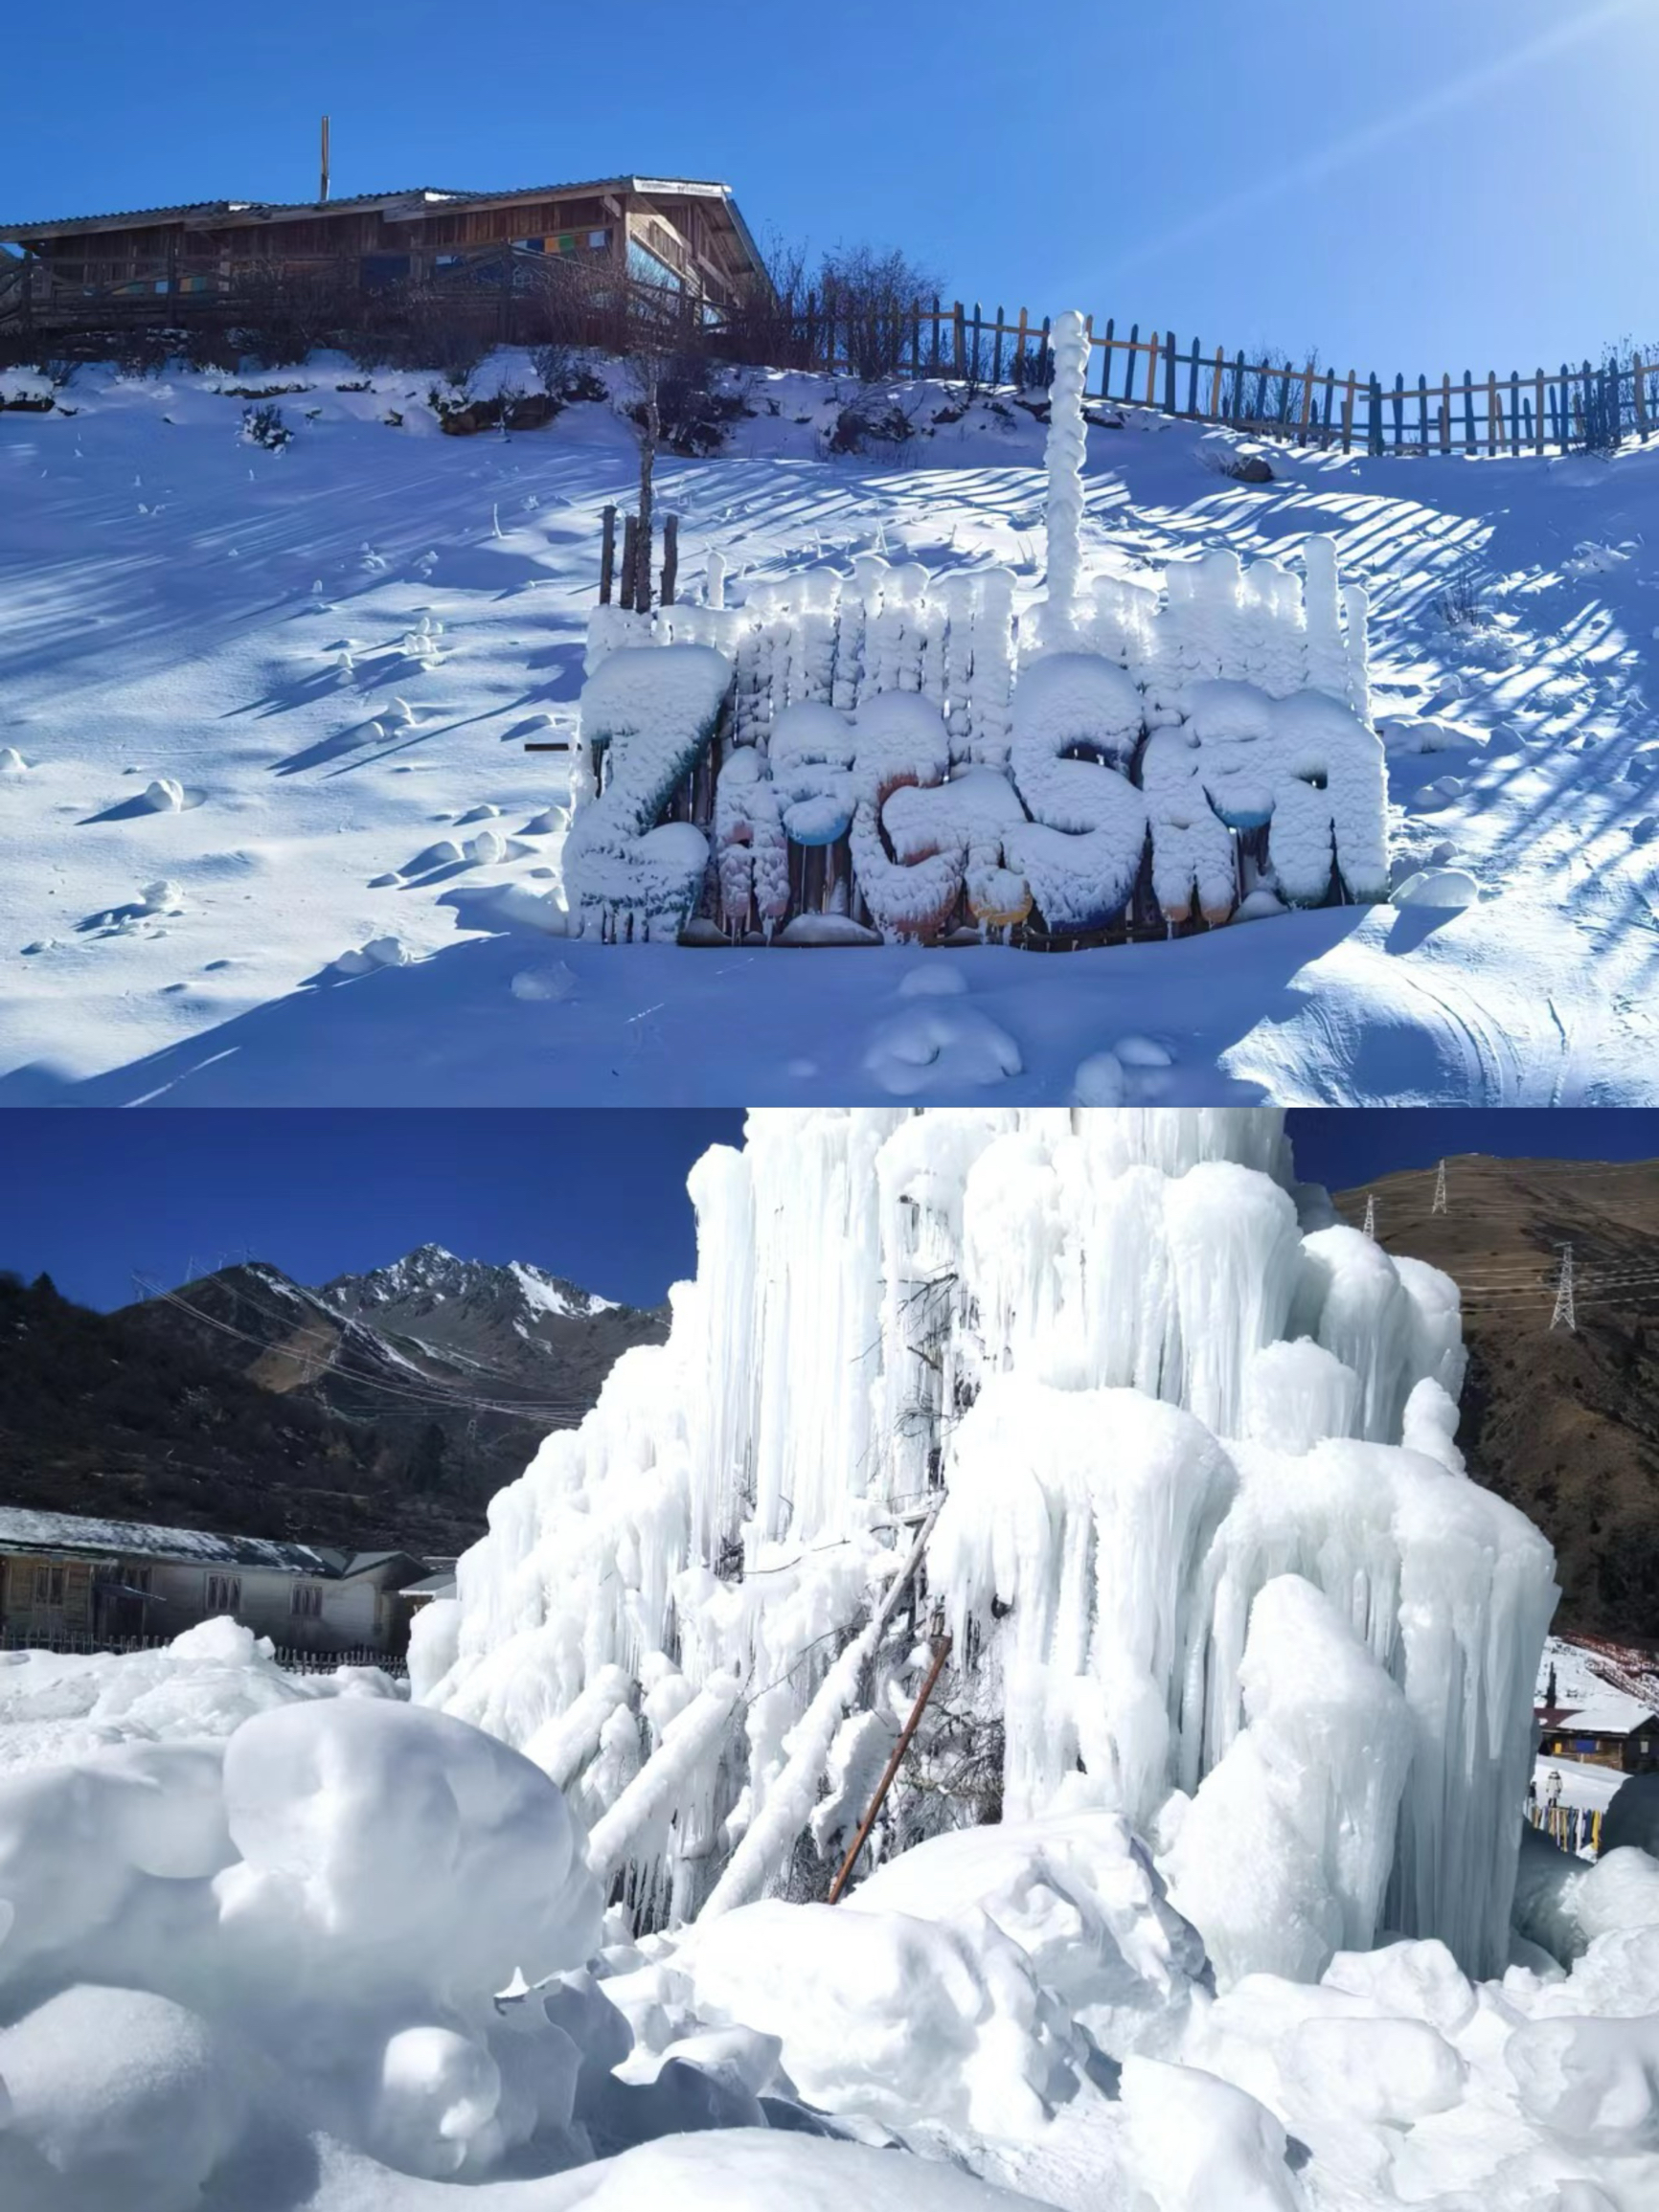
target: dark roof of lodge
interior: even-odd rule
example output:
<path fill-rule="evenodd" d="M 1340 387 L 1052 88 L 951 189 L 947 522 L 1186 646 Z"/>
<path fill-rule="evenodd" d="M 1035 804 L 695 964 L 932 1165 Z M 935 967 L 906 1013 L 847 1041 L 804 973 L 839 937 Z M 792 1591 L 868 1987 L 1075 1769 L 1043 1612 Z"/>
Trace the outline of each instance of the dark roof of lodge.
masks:
<path fill-rule="evenodd" d="M 726 184 L 713 181 L 626 175 L 493 191 L 453 191 L 428 187 L 350 195 L 324 201 L 285 203 L 218 199 L 0 225 L 0 240 L 13 241 L 111 228 L 150 227 L 192 216 L 211 217 L 221 224 L 242 220 L 248 224 L 382 207 L 407 206 L 410 216 L 451 207 L 472 207 L 620 189 L 632 192 L 674 193 L 723 200 L 740 237 L 758 265 L 761 257 Z"/>
<path fill-rule="evenodd" d="M 159 1559 L 176 1563 L 266 1568 L 326 1580 L 344 1580 L 407 1555 L 392 1550 L 355 1552 L 336 1547 L 127 1523 L 20 1508 L 0 1507 L 0 1551 Z"/>

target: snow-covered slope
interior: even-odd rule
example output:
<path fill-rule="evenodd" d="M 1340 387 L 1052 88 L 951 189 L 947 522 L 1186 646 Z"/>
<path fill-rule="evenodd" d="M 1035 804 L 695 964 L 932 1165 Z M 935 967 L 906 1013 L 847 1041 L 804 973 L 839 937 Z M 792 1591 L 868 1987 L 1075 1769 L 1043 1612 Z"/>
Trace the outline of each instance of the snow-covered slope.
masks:
<path fill-rule="evenodd" d="M 784 1102 L 899 1096 L 1319 1102 L 1633 1103 L 1659 1091 L 1652 967 L 1659 922 L 1659 735 L 1646 697 L 1659 569 L 1643 537 L 1659 452 L 1550 462 L 1278 455 L 1265 486 L 1216 473 L 1227 439 L 1135 413 L 1088 434 L 1082 568 L 1146 576 L 1205 545 L 1290 553 L 1309 531 L 1334 532 L 1344 572 L 1370 586 L 1375 710 L 1390 746 L 1396 878 L 1450 868 L 1474 879 L 1439 888 L 1473 905 L 1320 910 L 1186 941 L 1043 960 L 996 948 L 950 956 L 822 948 L 809 960 L 549 939 L 539 894 L 560 892 L 561 756 L 521 749 L 572 721 L 602 504 L 626 499 L 634 463 L 628 432 L 602 405 L 574 405 L 549 430 L 506 440 L 439 438 L 421 375 L 375 378 L 326 360 L 272 379 L 295 439 L 278 455 L 240 440 L 241 400 L 184 372 L 139 383 L 83 370 L 52 414 L 0 414 L 0 1090 L 6 1102 Z M 819 456 L 838 398 L 822 378 L 760 376 L 727 455 L 661 466 L 659 498 L 682 515 L 682 590 L 696 592 L 710 552 L 728 556 L 731 592 L 878 546 L 949 569 L 1008 563 L 1027 602 L 1042 585 L 1042 426 L 1002 400 L 959 411 L 933 386 L 903 393 L 919 427 L 900 465 Z"/>

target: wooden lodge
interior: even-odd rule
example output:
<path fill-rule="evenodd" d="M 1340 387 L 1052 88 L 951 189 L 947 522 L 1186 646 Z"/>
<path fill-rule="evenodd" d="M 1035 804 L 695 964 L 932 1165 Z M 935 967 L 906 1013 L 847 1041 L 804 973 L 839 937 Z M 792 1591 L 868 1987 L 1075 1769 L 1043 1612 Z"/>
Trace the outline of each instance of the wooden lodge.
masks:
<path fill-rule="evenodd" d="M 1540 1758 L 1565 1758 L 1579 1763 L 1606 1767 L 1625 1773 L 1646 1773 L 1659 1771 L 1659 1717 L 1647 1703 L 1609 1686 L 1579 1701 L 1538 1705 L 1534 1716 L 1538 1730 Z"/>
<path fill-rule="evenodd" d="M 230 200 L 0 225 L 0 325 L 46 333 L 218 319 L 307 294 L 345 305 L 404 295 L 481 292 L 504 303 L 501 334 L 532 341 L 547 332 L 512 328 L 505 302 L 548 294 L 557 272 L 588 278 L 584 296 L 615 302 L 644 293 L 696 327 L 718 323 L 768 288 L 761 257 L 727 185 L 693 180 L 626 176 L 488 193 L 428 188 L 330 199 L 290 204 Z"/>

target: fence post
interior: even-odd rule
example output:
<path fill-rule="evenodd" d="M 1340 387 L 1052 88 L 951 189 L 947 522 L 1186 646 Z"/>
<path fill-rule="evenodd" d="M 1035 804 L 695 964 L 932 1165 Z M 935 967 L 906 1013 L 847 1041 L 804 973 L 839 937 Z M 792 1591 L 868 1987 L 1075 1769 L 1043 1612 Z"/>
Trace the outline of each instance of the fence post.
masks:
<path fill-rule="evenodd" d="M 1384 451 L 1381 406 L 1381 387 L 1375 372 L 1370 372 L 1368 387 L 1368 450 L 1373 455 L 1379 455 Z"/>
<path fill-rule="evenodd" d="M 1146 403 L 1148 408 L 1156 407 L 1156 381 L 1160 346 L 1159 333 L 1154 329 L 1148 342 L 1148 349 Z"/>
<path fill-rule="evenodd" d="M 679 521 L 677 514 L 668 513 L 664 520 L 664 555 L 661 577 L 661 605 L 668 606 L 674 604 L 677 580 L 677 536 Z"/>
<path fill-rule="evenodd" d="M 932 301 L 932 337 L 931 353 L 932 374 L 937 380 L 941 365 L 941 305 L 939 296 L 934 294 Z"/>
<path fill-rule="evenodd" d="M 1004 311 L 1000 303 L 995 309 L 995 327 L 993 351 L 993 372 L 991 381 L 993 388 L 1000 388 L 1002 380 L 1002 358 Z"/>
<path fill-rule="evenodd" d="M 1171 417 L 1177 413 L 1176 396 L 1176 351 L 1177 342 L 1172 333 L 1167 333 L 1165 340 L 1164 411 Z"/>
<path fill-rule="evenodd" d="M 1028 336 L 1028 311 L 1022 305 L 1019 310 L 1016 333 L 1016 345 L 1013 380 L 1016 390 L 1024 390 L 1027 365 L 1026 358 Z"/>
<path fill-rule="evenodd" d="M 638 553 L 638 516 L 629 513 L 625 522 L 620 604 L 625 612 L 634 609 Z"/>
<path fill-rule="evenodd" d="M 1299 429 L 1299 443 L 1306 445 L 1308 440 L 1309 426 L 1312 416 L 1312 398 L 1314 375 L 1314 365 L 1310 359 L 1304 373 L 1301 414 Z"/>
<path fill-rule="evenodd" d="M 1192 348 L 1187 414 L 1195 418 L 1199 413 L 1197 385 L 1200 354 L 1200 342 L 1195 335 Z"/>
<path fill-rule="evenodd" d="M 1488 381 L 1487 440 L 1489 456 L 1501 451 L 1503 433 L 1503 415 L 1495 372 L 1489 372 Z"/>
<path fill-rule="evenodd" d="M 1544 450 L 1545 430 L 1544 425 L 1544 401 L 1545 380 L 1540 367 L 1535 375 L 1535 403 L 1534 413 L 1534 445 L 1535 454 L 1541 456 Z"/>
<path fill-rule="evenodd" d="M 1139 327 L 1137 323 L 1132 324 L 1127 346 L 1128 350 L 1123 396 L 1125 402 L 1133 403 L 1133 383 Z"/>
<path fill-rule="evenodd" d="M 1214 418 L 1220 418 L 1223 412 L 1224 355 L 1222 347 L 1218 346 L 1216 354 L 1209 414 Z"/>
<path fill-rule="evenodd" d="M 1322 446 L 1328 446 L 1330 439 L 1335 382 L 1333 369 L 1328 369 L 1325 379 L 1325 392 L 1322 412 Z"/>
<path fill-rule="evenodd" d="M 1646 373 L 1640 354 L 1635 354 L 1632 363 L 1632 375 L 1635 415 L 1639 437 L 1646 443 L 1648 433 L 1645 386 Z"/>
<path fill-rule="evenodd" d="M 953 302 L 952 322 L 952 337 L 954 352 L 954 369 L 959 379 L 963 374 L 966 345 L 966 317 L 963 302 Z"/>
<path fill-rule="evenodd" d="M 1469 454 L 1476 452 L 1476 442 L 1471 372 L 1466 368 L 1463 380 L 1465 440 L 1466 451 Z"/>
<path fill-rule="evenodd" d="M 980 375 L 982 344 L 982 314 L 980 303 L 976 301 L 974 305 L 972 328 L 972 344 L 967 374 L 969 382 L 977 382 Z"/>
<path fill-rule="evenodd" d="M 1245 418 L 1244 393 L 1245 356 L 1241 348 L 1237 354 L 1234 366 L 1234 387 L 1231 413 L 1235 421 Z"/>
<path fill-rule="evenodd" d="M 1342 416 L 1342 447 L 1345 454 L 1351 450 L 1352 426 L 1356 393 L 1356 373 L 1351 369 L 1345 389 Z"/>
<path fill-rule="evenodd" d="M 1114 342 L 1115 320 L 1109 316 L 1105 323 L 1102 374 L 1101 394 L 1102 400 L 1109 400 L 1111 394 L 1111 366 Z"/>
<path fill-rule="evenodd" d="M 602 554 L 600 587 L 600 603 L 606 606 L 611 603 L 613 586 L 617 508 L 613 503 L 604 507 L 602 516 Z"/>

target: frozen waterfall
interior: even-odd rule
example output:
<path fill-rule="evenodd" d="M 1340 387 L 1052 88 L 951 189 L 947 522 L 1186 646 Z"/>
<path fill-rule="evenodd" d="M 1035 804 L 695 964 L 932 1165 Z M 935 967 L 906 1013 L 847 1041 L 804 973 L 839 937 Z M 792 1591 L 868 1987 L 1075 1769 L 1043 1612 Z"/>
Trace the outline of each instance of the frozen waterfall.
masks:
<path fill-rule="evenodd" d="M 849 1755 L 835 1726 L 894 1735 L 915 1687 L 930 1618 L 952 1632 L 948 1725 L 1000 1746 L 1000 1804 L 1011 1819 L 1086 1804 L 1119 1809 L 1179 1865 L 1182 1830 L 1224 1833 L 1230 1806 L 1259 1807 L 1241 1836 L 1294 1838 L 1305 1968 L 1388 1930 L 1443 1939 L 1471 1973 L 1501 1972 L 1531 1747 L 1533 1676 L 1555 1597 L 1550 1548 L 1523 1517 L 1464 1478 L 1451 1433 L 1465 1362 L 1455 1285 L 1336 1225 L 1322 1194 L 1299 1187 L 1277 1110 L 890 1109 L 756 1111 L 740 1150 L 715 1148 L 693 1169 L 698 1275 L 673 1291 L 670 1341 L 625 1353 L 580 1429 L 550 1436 L 524 1476 L 492 1501 L 489 1533 L 459 1564 L 457 1599 L 422 1614 L 411 1661 L 417 1695 L 550 1760 L 590 1828 L 631 1793 L 603 1834 L 642 1918 L 692 1918 L 756 1823 L 744 1865 L 783 1882 L 814 1800 Z M 830 1672 L 869 1626 L 924 1516 L 943 1500 L 922 1569 L 881 1649 Z M 1249 1968 L 1252 1919 L 1220 1884 L 1211 1948 Z M 897 1800 L 900 1843 L 952 1815 Z M 1329 1748 L 1310 1780 L 1296 1747 Z M 1330 1678 L 1297 1689 L 1298 1666 Z"/>

